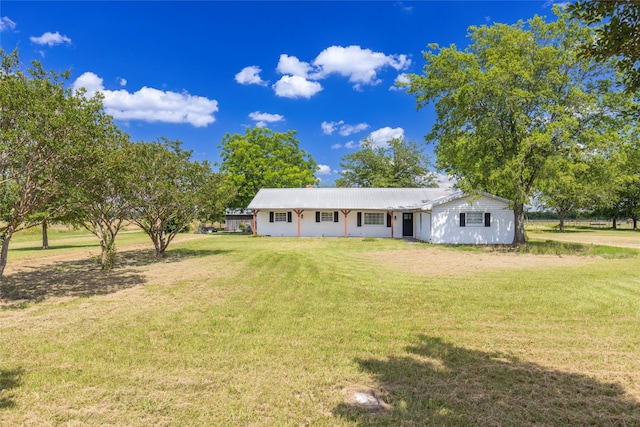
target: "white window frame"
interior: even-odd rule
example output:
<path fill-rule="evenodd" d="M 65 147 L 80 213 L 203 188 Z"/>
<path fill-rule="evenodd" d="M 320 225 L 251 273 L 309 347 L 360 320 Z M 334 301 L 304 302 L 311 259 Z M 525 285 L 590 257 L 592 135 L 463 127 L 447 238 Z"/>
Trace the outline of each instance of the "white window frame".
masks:
<path fill-rule="evenodd" d="M 485 227 L 484 218 L 484 212 L 474 211 L 465 212 L 465 225 L 472 227 Z"/>
<path fill-rule="evenodd" d="M 334 212 L 332 211 L 321 211 L 320 216 L 320 221 L 323 222 L 334 222 Z"/>
<path fill-rule="evenodd" d="M 274 222 L 287 222 L 288 218 L 287 212 L 274 212 Z"/>
<path fill-rule="evenodd" d="M 363 225 L 368 226 L 386 226 L 385 217 L 386 213 L 382 212 L 364 212 Z M 379 223 L 378 221 L 379 218 Z"/>

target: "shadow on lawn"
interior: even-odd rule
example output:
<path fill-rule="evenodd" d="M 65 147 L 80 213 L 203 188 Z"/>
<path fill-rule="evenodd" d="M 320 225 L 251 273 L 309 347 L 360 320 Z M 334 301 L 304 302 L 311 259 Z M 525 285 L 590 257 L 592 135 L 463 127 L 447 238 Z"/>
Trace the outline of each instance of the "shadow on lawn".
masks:
<path fill-rule="evenodd" d="M 90 258 L 33 267 L 28 271 L 22 271 L 4 276 L 0 281 L 0 293 L 5 301 L 0 308 L 21 308 L 28 302 L 41 301 L 47 298 L 65 296 L 81 297 L 106 294 L 145 283 L 145 278 L 141 271 L 132 270 L 136 267 L 142 267 L 153 264 L 171 264 L 189 258 L 209 256 L 225 252 L 218 250 L 199 250 L 178 249 L 167 252 L 165 257 L 157 259 L 153 251 L 147 250 L 126 251 L 118 253 L 115 268 L 111 270 L 102 270 L 96 261 Z"/>
<path fill-rule="evenodd" d="M 72 249 L 93 248 L 99 250 L 99 247 L 94 243 L 88 243 L 86 244 L 75 244 L 57 245 L 53 244 L 49 246 L 50 247 L 46 250 L 52 252 L 56 250 Z M 10 252 L 22 252 L 43 250 L 41 245 L 33 245 L 35 246 L 19 247 L 12 247 Z"/>
<path fill-rule="evenodd" d="M 379 386 L 377 393 L 391 408 L 372 411 L 355 407 L 345 403 L 339 405 L 333 413 L 362 426 L 379 425 L 490 425 L 640 425 L 640 402 L 626 397 L 622 387 L 614 383 L 604 383 L 582 375 L 553 370 L 500 353 L 489 353 L 461 348 L 444 342 L 439 338 L 422 336 L 420 345 L 407 348 L 408 356 L 379 360 L 375 359 L 357 360 L 362 369 L 371 373 Z"/>
<path fill-rule="evenodd" d="M 19 369 L 9 369 L 11 370 L 0 369 L 0 409 L 12 407 L 16 404 L 13 401 L 10 396 L 11 396 L 10 390 L 20 385 L 20 377 L 23 373 L 22 369 L 18 368 Z"/>

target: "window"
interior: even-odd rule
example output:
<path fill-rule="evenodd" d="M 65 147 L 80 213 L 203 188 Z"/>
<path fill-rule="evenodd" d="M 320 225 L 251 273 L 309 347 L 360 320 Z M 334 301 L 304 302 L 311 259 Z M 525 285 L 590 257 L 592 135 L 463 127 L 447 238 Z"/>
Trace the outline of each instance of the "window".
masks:
<path fill-rule="evenodd" d="M 367 225 L 384 225 L 385 223 L 385 213 L 376 213 L 378 212 L 373 213 L 365 212 L 364 215 L 364 224 Z"/>
<path fill-rule="evenodd" d="M 274 222 L 292 222 L 292 216 L 291 212 L 269 212 L 269 222 L 273 223 Z"/>
<path fill-rule="evenodd" d="M 477 226 L 491 227 L 491 214 L 488 212 L 461 212 L 460 215 L 460 227 L 471 226 Z"/>
<path fill-rule="evenodd" d="M 339 220 L 338 211 L 330 212 L 332 211 L 324 212 L 316 211 L 315 216 L 315 222 L 319 223 L 320 222 L 339 222 Z"/>
<path fill-rule="evenodd" d="M 333 222 L 334 220 L 334 216 L 333 212 L 321 212 L 321 222 Z"/>
<path fill-rule="evenodd" d="M 484 224 L 484 220 L 483 213 L 481 212 L 467 212 L 466 215 L 466 225 L 469 226 L 483 226 Z"/>

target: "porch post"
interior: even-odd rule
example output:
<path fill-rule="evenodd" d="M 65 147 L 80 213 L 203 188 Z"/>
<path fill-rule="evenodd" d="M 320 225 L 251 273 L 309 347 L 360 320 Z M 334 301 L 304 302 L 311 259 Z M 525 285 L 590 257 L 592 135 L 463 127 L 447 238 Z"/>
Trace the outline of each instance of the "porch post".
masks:
<path fill-rule="evenodd" d="M 393 211 L 389 211 L 386 213 L 390 216 L 391 224 L 391 237 L 393 240 L 394 236 L 394 230 L 395 226 L 394 213 Z"/>
<path fill-rule="evenodd" d="M 255 209 L 253 210 L 252 229 L 252 233 L 253 235 L 257 234 L 257 229 L 256 231 L 257 223 L 257 213 L 261 212 L 260 211 L 259 209 Z"/>
<path fill-rule="evenodd" d="M 301 214 L 305 211 L 303 210 L 294 210 L 294 211 L 297 215 L 297 237 L 300 237 L 301 217 Z"/>
<path fill-rule="evenodd" d="M 347 222 L 348 214 L 352 211 L 350 210 L 341 210 L 344 216 L 344 237 L 348 237 L 348 224 L 347 226 L 348 220 Z"/>

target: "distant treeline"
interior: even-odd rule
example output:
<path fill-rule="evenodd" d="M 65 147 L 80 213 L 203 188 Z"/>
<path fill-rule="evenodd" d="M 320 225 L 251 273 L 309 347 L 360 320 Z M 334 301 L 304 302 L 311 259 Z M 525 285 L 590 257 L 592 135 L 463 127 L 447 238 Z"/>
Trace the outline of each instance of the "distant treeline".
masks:
<path fill-rule="evenodd" d="M 559 216 L 556 212 L 548 211 L 538 211 L 534 212 L 527 212 L 526 215 L 527 220 L 559 220 Z M 585 212 L 586 213 L 572 214 L 568 214 L 565 216 L 565 220 L 609 220 L 609 218 L 605 218 L 594 214 L 590 214 Z"/>

